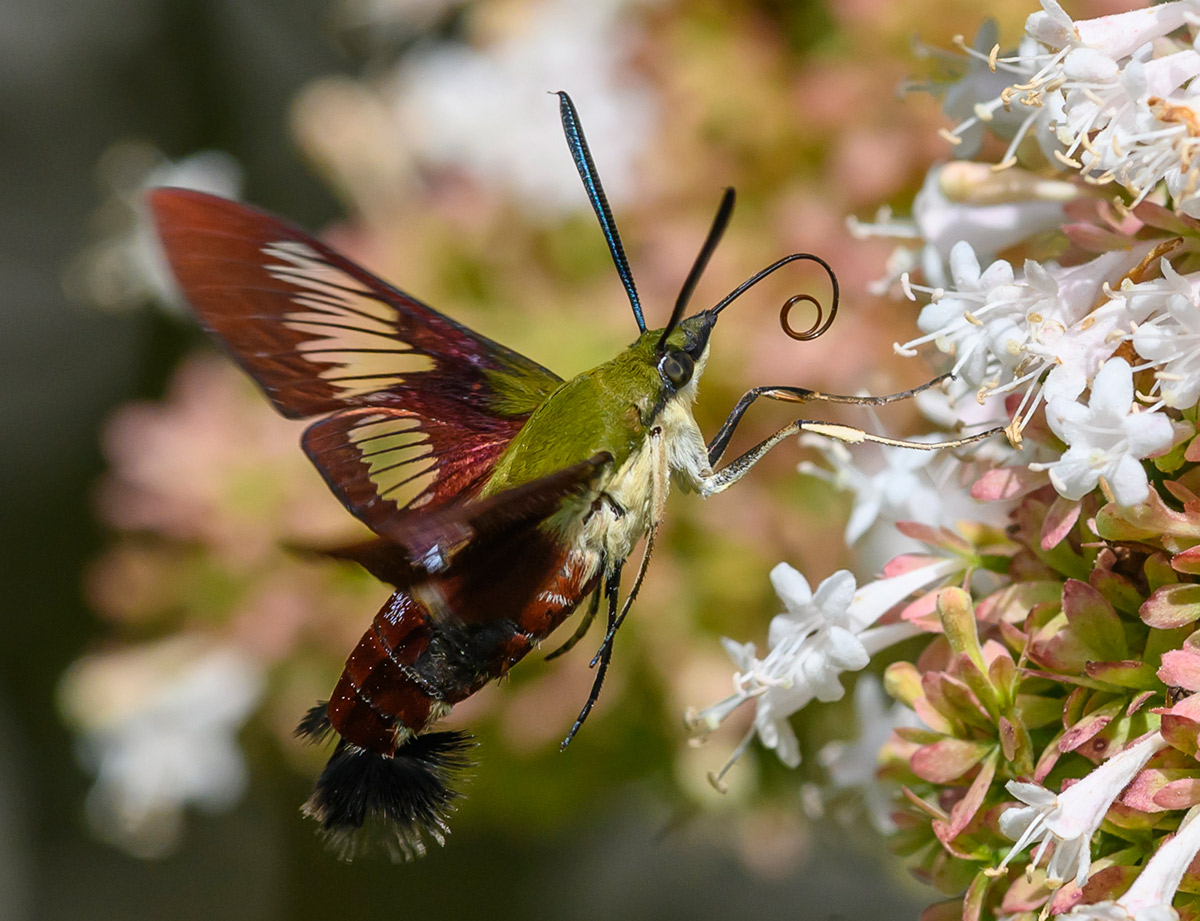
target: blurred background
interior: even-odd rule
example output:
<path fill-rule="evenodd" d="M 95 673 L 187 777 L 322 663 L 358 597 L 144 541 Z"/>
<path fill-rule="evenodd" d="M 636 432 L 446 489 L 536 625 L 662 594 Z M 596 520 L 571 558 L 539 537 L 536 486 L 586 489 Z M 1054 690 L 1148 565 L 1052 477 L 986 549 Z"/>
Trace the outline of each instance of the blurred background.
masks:
<path fill-rule="evenodd" d="M 681 714 L 727 695 L 732 670 L 717 637 L 760 642 L 778 605 L 766 575 L 782 559 L 817 581 L 846 565 L 867 578 L 887 553 L 856 559 L 841 540 L 851 501 L 823 480 L 796 474 L 803 450 L 786 444 L 732 492 L 709 501 L 673 495 L 665 536 L 636 609 L 618 639 L 611 674 L 596 713 L 565 755 L 557 747 L 588 691 L 592 635 L 572 654 L 547 665 L 536 656 L 459 708 L 453 720 L 480 736 L 479 761 L 446 847 L 411 865 L 334 860 L 297 810 L 327 754 L 291 739 L 297 718 L 332 687 L 345 656 L 388 592 L 356 570 L 287 554 L 280 544 L 353 538 L 358 533 L 296 447 L 301 425 L 284 422 L 194 327 L 159 265 L 140 199 L 148 185 L 189 185 L 252 201 L 322 234 L 348 255 L 439 309 L 567 376 L 607 359 L 634 337 L 635 326 L 561 135 L 553 89 L 572 92 L 620 225 L 651 326 L 663 321 L 727 184 L 740 192 L 734 221 L 695 298 L 707 305 L 784 253 L 812 250 L 833 263 L 844 290 L 839 323 L 817 343 L 793 343 L 777 327 L 779 305 L 798 290 L 828 297 L 821 275 L 782 271 L 731 308 L 717 333 L 696 416 L 712 433 L 744 389 L 766 383 L 879 393 L 920 384 L 928 370 L 893 356 L 891 342 L 911 337 L 916 309 L 868 293 L 892 252 L 889 241 L 852 239 L 844 221 L 888 206 L 905 213 L 930 164 L 949 155 L 938 98 L 900 92 L 910 75 L 945 72 L 938 60 L 914 54 L 914 36 L 944 48 L 994 15 L 1006 46 L 1017 41 L 1029 4 L 951 0 L 818 2 L 682 0 L 4 0 L 0 22 L 0 235 L 5 586 L 0 675 L 0 919 L 597 918 L 911 918 L 935 895 L 903 877 L 851 792 L 835 790 L 815 753 L 854 730 L 850 701 L 816 710 L 800 729 L 806 762 L 794 773 L 753 747 L 730 773 L 724 796 L 705 781 L 738 744 L 750 712 L 699 747 L 690 744 Z M 786 406 L 753 410 L 733 448 L 746 447 L 792 417 Z M 912 410 L 897 406 L 882 424 L 892 434 L 914 429 Z M 1124 7 L 1097 2 L 1068 5 L 1077 18 Z"/>

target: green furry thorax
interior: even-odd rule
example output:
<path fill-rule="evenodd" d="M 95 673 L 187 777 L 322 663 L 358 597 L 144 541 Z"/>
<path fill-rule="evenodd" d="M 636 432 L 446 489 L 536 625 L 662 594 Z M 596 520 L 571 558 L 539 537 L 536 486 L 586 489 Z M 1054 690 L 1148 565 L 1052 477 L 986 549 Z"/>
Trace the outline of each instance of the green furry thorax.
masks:
<path fill-rule="evenodd" d="M 499 459 L 482 495 L 490 495 L 589 459 L 602 450 L 613 455 L 615 469 L 619 468 L 642 446 L 647 433 L 668 398 L 675 395 L 658 371 L 657 343 L 662 330 L 648 330 L 618 356 L 561 384 L 539 405 Z M 677 326 L 668 339 L 668 348 L 682 348 L 698 343 L 703 349 L 710 323 L 701 331 L 692 317 Z"/>

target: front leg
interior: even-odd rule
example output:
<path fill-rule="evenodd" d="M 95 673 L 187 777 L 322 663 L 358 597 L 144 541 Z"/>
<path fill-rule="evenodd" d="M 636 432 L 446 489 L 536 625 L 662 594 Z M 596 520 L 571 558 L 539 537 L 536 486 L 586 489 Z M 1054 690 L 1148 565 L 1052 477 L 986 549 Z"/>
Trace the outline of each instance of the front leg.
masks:
<path fill-rule="evenodd" d="M 810 401 L 818 401 L 845 404 L 878 406 L 910 398 L 939 385 L 952 378 L 952 374 L 944 374 L 920 386 L 904 391 L 878 396 L 856 396 L 829 394 L 803 388 L 780 386 L 765 386 L 753 388 L 745 393 L 735 406 L 708 446 L 709 464 L 714 467 L 723 455 L 734 432 L 748 408 L 760 397 L 786 402 L 802 403 Z"/>
<path fill-rule="evenodd" d="M 873 435 L 862 430 L 846 425 L 808 420 L 796 420 L 752 448 L 724 467 L 701 479 L 700 494 L 705 497 L 721 492 L 739 480 L 776 445 L 788 437 L 807 432 L 837 439 L 850 444 L 869 442 L 886 446 L 928 451 L 959 447 L 978 442 L 1005 431 L 999 427 L 962 438 L 936 442 L 918 442 Z"/>

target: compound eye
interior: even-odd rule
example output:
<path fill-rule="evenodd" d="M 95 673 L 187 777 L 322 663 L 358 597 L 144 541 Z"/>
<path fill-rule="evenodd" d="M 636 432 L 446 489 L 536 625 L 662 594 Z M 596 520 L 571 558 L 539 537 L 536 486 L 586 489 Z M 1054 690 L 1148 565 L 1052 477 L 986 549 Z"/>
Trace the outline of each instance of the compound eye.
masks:
<path fill-rule="evenodd" d="M 665 354 L 659 361 L 659 370 L 663 377 L 677 389 L 686 385 L 691 379 L 694 369 L 693 359 L 684 351 L 672 351 Z"/>

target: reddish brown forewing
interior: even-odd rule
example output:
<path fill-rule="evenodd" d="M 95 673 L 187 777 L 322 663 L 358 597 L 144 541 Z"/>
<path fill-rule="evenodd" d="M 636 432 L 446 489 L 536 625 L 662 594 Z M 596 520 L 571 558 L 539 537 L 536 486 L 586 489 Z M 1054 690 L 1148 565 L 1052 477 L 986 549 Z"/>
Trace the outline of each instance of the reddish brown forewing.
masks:
<path fill-rule="evenodd" d="M 554 373 L 457 323 L 380 280 L 304 232 L 256 209 L 195 191 L 158 188 L 149 197 L 170 266 L 203 325 L 223 342 L 283 414 L 293 418 L 333 412 L 306 431 L 304 448 L 345 506 L 375 531 L 395 526 L 398 511 L 430 506 L 477 493 L 500 454 L 539 402 L 562 381 Z"/>

